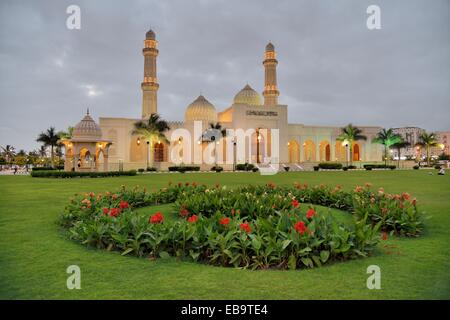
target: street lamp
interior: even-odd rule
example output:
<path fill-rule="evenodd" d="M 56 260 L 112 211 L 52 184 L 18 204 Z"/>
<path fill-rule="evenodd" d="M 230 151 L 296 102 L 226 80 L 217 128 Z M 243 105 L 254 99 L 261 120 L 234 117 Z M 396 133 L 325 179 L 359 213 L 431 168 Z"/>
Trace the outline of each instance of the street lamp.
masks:
<path fill-rule="evenodd" d="M 260 162 L 259 153 L 260 153 L 259 150 L 260 146 L 259 146 L 261 138 L 259 130 L 261 129 L 259 127 L 256 131 L 257 139 L 257 161 L 258 165 Z"/>
<path fill-rule="evenodd" d="M 349 164 L 349 142 L 348 140 L 344 140 L 342 143 L 342 145 L 346 147 L 346 165 L 348 168 Z"/>
<path fill-rule="evenodd" d="M 233 172 L 235 172 L 236 168 L 236 147 L 237 143 L 236 141 L 237 137 L 233 137 L 232 141 L 233 143 Z"/>
<path fill-rule="evenodd" d="M 147 158 L 146 156 L 147 164 L 146 169 L 150 168 L 149 167 L 149 149 L 150 141 L 148 140 L 146 141 L 147 147 Z"/>

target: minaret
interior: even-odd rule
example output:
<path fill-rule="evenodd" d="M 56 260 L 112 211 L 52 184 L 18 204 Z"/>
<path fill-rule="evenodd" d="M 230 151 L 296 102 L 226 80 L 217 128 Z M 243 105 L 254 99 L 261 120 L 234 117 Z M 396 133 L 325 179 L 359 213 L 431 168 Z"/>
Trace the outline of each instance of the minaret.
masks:
<path fill-rule="evenodd" d="M 266 47 L 265 52 L 265 58 L 263 63 L 265 70 L 265 82 L 263 94 L 264 98 L 264 106 L 278 105 L 278 100 L 279 92 L 277 86 L 276 65 L 277 67 L 278 62 L 276 59 L 276 53 L 273 44 L 269 42 Z"/>
<path fill-rule="evenodd" d="M 157 93 L 159 86 L 157 79 L 156 59 L 159 52 L 157 48 L 157 42 L 155 39 L 155 33 L 150 29 L 146 34 L 146 38 L 144 42 L 144 47 L 142 51 L 144 56 L 144 79 L 141 85 L 143 95 L 142 104 L 142 118 L 148 118 L 153 113 L 157 113 Z"/>

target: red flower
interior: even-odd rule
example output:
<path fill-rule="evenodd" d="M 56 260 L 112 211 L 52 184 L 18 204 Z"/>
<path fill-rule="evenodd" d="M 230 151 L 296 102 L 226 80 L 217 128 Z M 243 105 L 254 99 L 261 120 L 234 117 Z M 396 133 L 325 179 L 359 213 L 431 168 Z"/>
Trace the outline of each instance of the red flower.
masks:
<path fill-rule="evenodd" d="M 118 196 L 117 194 L 113 194 L 112 197 L 113 200 L 115 200 L 119 197 Z"/>
<path fill-rule="evenodd" d="M 120 215 L 120 213 L 121 209 L 119 208 L 111 208 L 110 212 L 110 216 L 112 217 L 116 217 L 116 216 Z"/>
<path fill-rule="evenodd" d="M 157 212 L 153 215 L 150 217 L 150 221 L 149 222 L 153 224 L 155 224 L 162 223 L 164 219 L 163 215 L 159 211 Z"/>
<path fill-rule="evenodd" d="M 293 207 L 296 208 L 299 206 L 299 201 L 297 199 L 293 199 L 292 202 Z"/>
<path fill-rule="evenodd" d="M 189 213 L 189 211 L 185 208 L 183 207 L 180 211 L 180 215 L 184 217 L 188 215 Z"/>
<path fill-rule="evenodd" d="M 315 210 L 311 208 L 311 209 L 308 210 L 306 214 L 306 216 L 309 220 L 310 219 L 315 215 L 316 215 L 316 211 Z"/>
<path fill-rule="evenodd" d="M 303 221 L 298 221 L 294 226 L 294 228 L 298 233 L 302 235 L 308 230 Z"/>
<path fill-rule="evenodd" d="M 92 192 L 90 192 L 89 195 L 91 198 L 95 197 L 95 194 Z"/>
<path fill-rule="evenodd" d="M 225 217 L 221 219 L 220 222 L 221 225 L 226 226 L 230 223 L 230 218 Z"/>
<path fill-rule="evenodd" d="M 411 204 L 414 206 L 416 206 L 417 201 L 416 198 L 414 198 L 411 200 Z"/>
<path fill-rule="evenodd" d="M 382 240 L 386 241 L 388 239 L 388 235 L 387 232 L 383 232 L 381 237 L 382 239 Z"/>
<path fill-rule="evenodd" d="M 194 223 L 198 220 L 198 216 L 197 215 L 193 215 L 186 220 L 190 223 Z"/>
<path fill-rule="evenodd" d="M 240 225 L 240 229 L 246 232 L 246 233 L 250 233 L 251 232 L 251 228 L 249 224 L 247 223 L 241 223 Z"/>
<path fill-rule="evenodd" d="M 358 193 L 362 191 L 364 189 L 360 186 L 357 186 L 354 190 L 354 192 Z"/>
<path fill-rule="evenodd" d="M 103 208 L 103 214 L 106 215 L 108 214 L 109 210 L 109 208 L 105 208 L 107 207 Z"/>
<path fill-rule="evenodd" d="M 120 201 L 119 207 L 122 209 L 126 209 L 129 208 L 129 203 L 126 201 Z"/>
<path fill-rule="evenodd" d="M 405 200 L 409 200 L 410 198 L 410 197 L 409 193 L 405 192 L 402 193 L 402 198 Z"/>

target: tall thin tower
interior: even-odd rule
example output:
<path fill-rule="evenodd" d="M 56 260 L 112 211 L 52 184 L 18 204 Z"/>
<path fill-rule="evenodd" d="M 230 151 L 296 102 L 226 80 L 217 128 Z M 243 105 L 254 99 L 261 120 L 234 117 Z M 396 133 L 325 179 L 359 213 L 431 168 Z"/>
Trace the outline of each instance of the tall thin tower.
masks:
<path fill-rule="evenodd" d="M 143 95 L 142 104 L 142 118 L 148 118 L 153 113 L 157 113 L 157 93 L 159 86 L 157 80 L 157 76 L 156 59 L 159 52 L 157 48 L 157 42 L 155 39 L 155 33 L 150 29 L 146 34 L 146 38 L 144 42 L 144 47 L 142 51 L 144 56 L 144 79 L 141 85 Z"/>
<path fill-rule="evenodd" d="M 276 69 L 278 62 L 276 58 L 276 54 L 275 49 L 273 44 L 269 42 L 266 47 L 265 52 L 265 58 L 263 62 L 265 70 L 265 82 L 263 94 L 264 98 L 264 106 L 278 105 L 278 100 L 279 92 L 277 86 L 277 80 Z"/>

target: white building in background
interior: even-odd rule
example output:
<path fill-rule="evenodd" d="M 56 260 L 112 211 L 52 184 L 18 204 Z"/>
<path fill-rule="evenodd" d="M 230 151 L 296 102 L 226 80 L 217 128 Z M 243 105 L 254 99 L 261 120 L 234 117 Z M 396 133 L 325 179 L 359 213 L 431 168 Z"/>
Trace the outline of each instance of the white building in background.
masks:
<path fill-rule="evenodd" d="M 404 157 L 413 159 L 417 158 L 420 154 L 420 149 L 415 146 L 418 141 L 419 143 L 419 137 L 425 130 L 421 128 L 417 127 L 404 127 L 400 128 L 393 128 L 393 132 L 401 136 L 405 141 L 409 143 L 408 147 L 401 149 L 401 158 L 404 159 Z M 393 150 L 393 156 L 398 158 L 397 150 Z"/>

